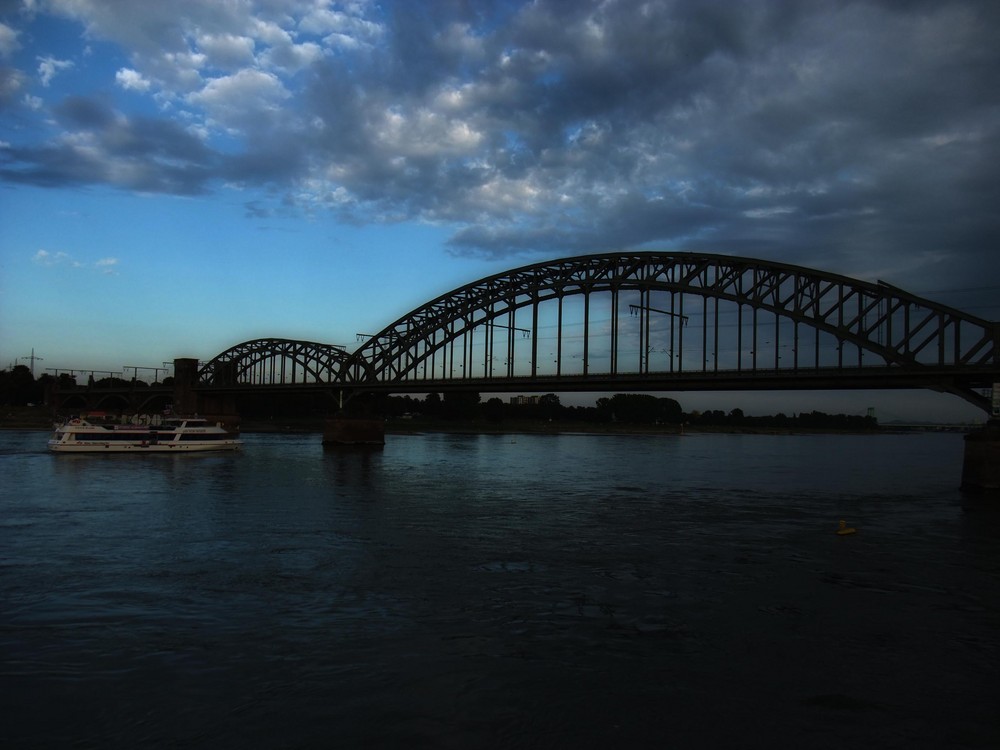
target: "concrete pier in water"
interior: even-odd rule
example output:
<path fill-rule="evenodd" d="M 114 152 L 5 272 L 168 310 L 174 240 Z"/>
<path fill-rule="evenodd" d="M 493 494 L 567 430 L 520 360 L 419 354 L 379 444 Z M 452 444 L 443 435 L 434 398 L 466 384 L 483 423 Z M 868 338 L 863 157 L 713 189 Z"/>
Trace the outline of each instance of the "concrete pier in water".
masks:
<path fill-rule="evenodd" d="M 175 413 L 185 415 L 197 414 L 213 421 L 217 421 L 233 428 L 238 428 L 239 422 L 234 395 L 227 393 L 199 393 L 197 389 L 198 381 L 198 360 L 191 358 L 174 358 L 174 380 L 173 409 Z"/>
<path fill-rule="evenodd" d="M 1000 419 L 991 419 L 984 428 L 966 435 L 961 489 L 968 492 L 996 494 L 1000 500 Z"/>
<path fill-rule="evenodd" d="M 323 441 L 323 446 L 366 446 L 379 447 L 385 444 L 385 423 L 383 419 L 357 418 L 338 416 L 327 420 L 324 428 Z"/>

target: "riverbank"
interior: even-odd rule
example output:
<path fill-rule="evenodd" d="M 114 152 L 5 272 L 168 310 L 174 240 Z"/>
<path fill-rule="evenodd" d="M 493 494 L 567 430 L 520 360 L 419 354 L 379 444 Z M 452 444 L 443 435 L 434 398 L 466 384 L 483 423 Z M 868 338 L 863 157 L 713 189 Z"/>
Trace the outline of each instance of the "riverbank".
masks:
<path fill-rule="evenodd" d="M 386 434 L 448 433 L 455 434 L 500 434 L 519 433 L 542 434 L 579 433 L 598 434 L 680 434 L 684 428 L 680 425 L 630 425 L 615 423 L 602 423 L 567 421 L 507 420 L 496 422 L 477 420 L 392 419 L 386 420 Z M 251 419 L 241 420 L 241 431 L 245 433 L 318 433 L 323 431 L 326 418 L 303 418 L 297 419 L 255 420 Z"/>
<path fill-rule="evenodd" d="M 456 420 L 413 418 L 397 418 L 386 420 L 386 434 L 411 434 L 434 433 L 463 434 L 554 434 L 632 435 L 735 434 L 784 435 L 789 434 L 876 434 L 889 432 L 940 431 L 966 432 L 974 428 L 964 425 L 890 426 L 861 431 L 826 428 L 690 425 L 690 423 L 650 425 L 613 422 L 517 420 L 505 420 L 498 422 L 483 420 Z M 241 422 L 241 431 L 245 433 L 319 433 L 323 431 L 325 418 L 304 418 L 298 419 L 256 420 L 246 419 Z"/>
<path fill-rule="evenodd" d="M 0 410 L 0 429 L 40 429 L 51 430 L 55 418 L 50 409 L 44 406 L 2 406 Z"/>
<path fill-rule="evenodd" d="M 517 420 L 505 420 L 498 422 L 483 420 L 456 420 L 417 418 L 394 418 L 386 421 L 386 434 L 417 434 L 430 432 L 460 434 L 552 434 L 573 433 L 619 435 L 675 435 L 689 433 L 765 434 L 817 434 L 832 433 L 855 434 L 911 432 L 969 432 L 977 429 L 978 425 L 914 424 L 892 424 L 880 425 L 874 430 L 859 431 L 828 428 L 770 427 L 727 425 L 723 426 L 680 424 L 647 425 L 610 422 Z M 263 419 L 241 419 L 240 430 L 245 433 L 323 433 L 326 417 L 318 417 Z M 56 418 L 46 406 L 24 407 L 0 407 L 0 429 L 50 430 Z"/>

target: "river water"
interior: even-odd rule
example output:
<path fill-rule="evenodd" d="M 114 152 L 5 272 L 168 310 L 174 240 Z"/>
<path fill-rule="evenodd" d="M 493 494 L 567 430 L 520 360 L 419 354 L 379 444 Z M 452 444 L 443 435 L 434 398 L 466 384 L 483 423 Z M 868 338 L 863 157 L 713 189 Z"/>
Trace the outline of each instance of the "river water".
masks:
<path fill-rule="evenodd" d="M 963 509 L 959 483 L 963 444 L 960 435 L 463 436 L 436 434 L 389 436 L 382 452 L 324 452 L 316 435 L 247 435 L 238 455 L 49 455 L 44 432 L 0 433 L 0 713 L 0 742 L 5 747 L 161 747 L 570 748 L 623 747 L 996 748 L 1000 739 L 995 693 L 1000 681 L 1000 511 Z M 850 537 L 833 533 L 842 517 L 859 531 Z"/>

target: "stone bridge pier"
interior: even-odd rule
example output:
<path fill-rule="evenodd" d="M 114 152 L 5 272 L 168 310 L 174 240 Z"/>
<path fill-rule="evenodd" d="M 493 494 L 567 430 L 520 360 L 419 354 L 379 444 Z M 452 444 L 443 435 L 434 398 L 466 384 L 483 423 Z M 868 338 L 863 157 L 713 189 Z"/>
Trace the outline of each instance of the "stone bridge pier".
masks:
<path fill-rule="evenodd" d="M 199 413 L 198 395 L 196 391 L 198 376 L 198 360 L 190 358 L 174 358 L 174 382 L 173 409 L 180 414 L 192 414 Z"/>
<path fill-rule="evenodd" d="M 174 381 L 173 408 L 176 413 L 184 415 L 198 414 L 231 424 L 239 421 L 235 398 L 232 394 L 220 392 L 206 393 L 198 389 L 198 360 L 191 358 L 174 358 Z"/>

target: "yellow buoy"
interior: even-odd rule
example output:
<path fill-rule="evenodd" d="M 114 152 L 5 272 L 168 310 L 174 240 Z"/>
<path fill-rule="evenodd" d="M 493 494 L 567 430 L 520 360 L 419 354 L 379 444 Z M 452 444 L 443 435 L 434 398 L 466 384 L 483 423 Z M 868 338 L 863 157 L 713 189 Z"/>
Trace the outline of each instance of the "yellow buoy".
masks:
<path fill-rule="evenodd" d="M 856 533 L 857 529 L 852 527 L 847 527 L 845 520 L 839 520 L 839 527 L 836 532 L 839 535 L 847 535 Z"/>

